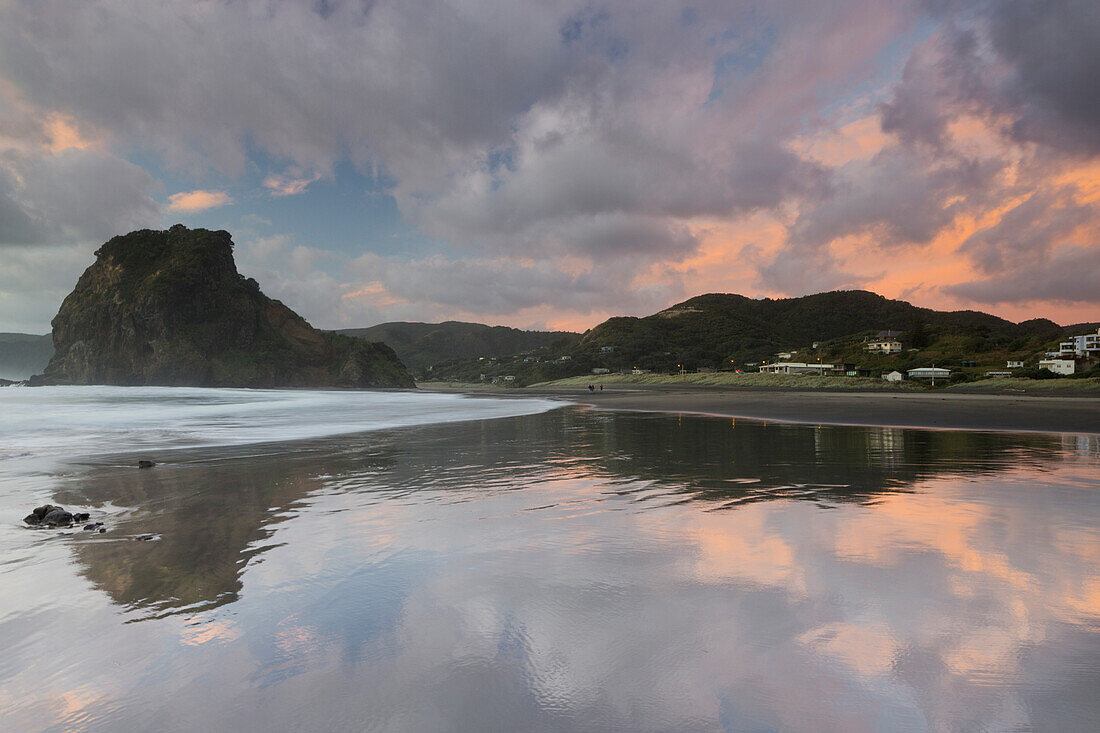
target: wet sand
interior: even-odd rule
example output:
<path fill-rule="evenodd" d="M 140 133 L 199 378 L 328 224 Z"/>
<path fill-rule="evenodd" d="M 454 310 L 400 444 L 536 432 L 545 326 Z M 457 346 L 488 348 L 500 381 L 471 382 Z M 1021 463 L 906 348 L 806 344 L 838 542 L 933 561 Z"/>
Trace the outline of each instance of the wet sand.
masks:
<path fill-rule="evenodd" d="M 770 391 L 670 386 L 636 386 L 614 385 L 594 393 L 574 387 L 549 387 L 519 390 L 497 390 L 493 394 L 557 397 L 605 409 L 706 414 L 798 423 L 948 429 L 1100 434 L 1100 399 L 1092 397 L 1047 397 L 934 393 L 902 394 L 847 392 L 843 393 Z"/>

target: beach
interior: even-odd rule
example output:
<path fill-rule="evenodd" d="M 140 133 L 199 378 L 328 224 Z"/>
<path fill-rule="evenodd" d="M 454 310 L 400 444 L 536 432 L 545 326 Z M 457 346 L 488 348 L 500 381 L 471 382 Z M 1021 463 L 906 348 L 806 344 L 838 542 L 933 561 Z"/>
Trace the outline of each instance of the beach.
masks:
<path fill-rule="evenodd" d="M 812 732 L 878 728 L 1087 730 L 1100 712 L 1095 690 L 1100 629 L 1094 582 L 1100 571 L 1100 436 L 805 424 L 688 414 L 707 411 L 789 410 L 792 418 L 828 408 L 832 417 L 861 417 L 850 405 L 862 395 L 738 395 L 611 391 L 599 395 L 511 390 L 507 398 L 409 391 L 374 392 L 48 387 L 0 392 L 8 421 L 0 425 L 0 599 L 0 730 L 133 730 L 654 731 L 783 730 Z M 90 514 L 107 532 L 21 528 L 29 508 L 48 502 Z"/>
<path fill-rule="evenodd" d="M 824 425 L 853 425 L 915 428 L 1100 434 L 1100 398 L 1088 396 L 1023 396 L 1000 394 L 971 394 L 939 391 L 855 392 L 741 390 L 718 387 L 666 385 L 605 385 L 603 390 L 589 391 L 586 387 L 542 385 L 524 389 L 495 389 L 472 385 L 432 385 L 425 389 L 505 396 L 552 397 L 604 409 L 711 415 Z"/>

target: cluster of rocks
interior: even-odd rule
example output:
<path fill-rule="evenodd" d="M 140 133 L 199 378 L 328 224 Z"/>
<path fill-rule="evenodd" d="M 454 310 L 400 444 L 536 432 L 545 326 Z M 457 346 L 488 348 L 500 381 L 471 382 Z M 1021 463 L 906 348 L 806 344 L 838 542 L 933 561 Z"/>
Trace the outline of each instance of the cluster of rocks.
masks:
<path fill-rule="evenodd" d="M 41 527 L 71 527 L 74 523 L 86 521 L 91 517 L 88 513 L 71 513 L 60 506 L 47 504 L 36 508 L 23 521 L 29 525 Z"/>

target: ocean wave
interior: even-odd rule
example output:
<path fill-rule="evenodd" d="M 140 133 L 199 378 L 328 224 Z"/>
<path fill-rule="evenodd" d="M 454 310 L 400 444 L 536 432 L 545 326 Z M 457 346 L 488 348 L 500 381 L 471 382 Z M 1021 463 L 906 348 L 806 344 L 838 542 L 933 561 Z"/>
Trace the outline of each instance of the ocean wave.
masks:
<path fill-rule="evenodd" d="M 182 448 L 291 441 L 417 425 L 509 417 L 539 413 L 562 406 L 559 402 L 531 398 L 511 399 L 409 391 L 341 391 L 82 386 L 11 389 L 0 391 L 0 460 L 33 454 L 49 453 L 69 457 L 137 451 L 154 448 L 159 451 Z"/>

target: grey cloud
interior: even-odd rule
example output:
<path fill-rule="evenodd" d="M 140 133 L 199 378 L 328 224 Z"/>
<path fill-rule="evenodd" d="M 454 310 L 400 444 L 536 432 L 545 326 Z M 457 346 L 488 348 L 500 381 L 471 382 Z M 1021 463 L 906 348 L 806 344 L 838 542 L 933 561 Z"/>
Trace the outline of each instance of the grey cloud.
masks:
<path fill-rule="evenodd" d="M 990 2 L 986 0 L 956 0 L 924 4 L 943 25 L 940 34 L 913 53 L 892 99 L 883 106 L 883 128 L 907 140 L 941 144 L 947 122 L 964 113 L 978 113 L 1000 121 L 1009 119 L 1005 134 L 1018 141 L 1035 142 L 1072 154 L 1100 155 L 1100 97 L 1094 92 L 1100 72 L 1100 6 L 1090 0 L 1016 0 L 1012 2 Z"/>
<path fill-rule="evenodd" d="M 448 306 L 470 312 L 509 316 L 519 310 L 548 305 L 579 311 L 612 308 L 628 312 L 663 306 L 669 297 L 675 297 L 683 293 L 677 283 L 632 287 L 633 269 L 619 267 L 612 261 L 578 273 L 565 272 L 554 262 L 533 263 L 480 259 L 452 259 L 439 256 L 410 261 L 366 255 L 354 262 L 354 271 L 366 280 L 382 280 L 391 294 L 415 303 Z M 560 294 L 570 293 L 566 303 Z"/>
<path fill-rule="evenodd" d="M 142 169 L 110 154 L 89 150 L 70 149 L 55 154 L 14 152 L 0 153 L 0 246 L 77 242 L 101 242 L 119 233 L 143 226 L 157 225 L 160 218 L 159 206 L 150 196 L 157 183 Z"/>
<path fill-rule="evenodd" d="M 1007 271 L 990 278 L 950 286 L 942 289 L 948 294 L 984 303 L 1017 303 L 1040 300 L 1074 304 L 1100 304 L 1100 245 L 1093 244 L 1089 246 L 1064 246 L 1055 250 L 1041 261 Z"/>
<path fill-rule="evenodd" d="M 984 203 L 984 197 L 993 178 L 1002 167 L 999 161 L 978 161 L 948 158 L 945 162 L 936 163 L 915 152 L 889 147 L 870 160 L 851 163 L 836 171 L 829 193 L 800 214 L 792 230 L 792 241 L 796 246 L 811 247 L 824 245 L 839 237 L 871 231 L 880 245 L 924 244 L 928 242 L 945 226 L 951 222 L 962 206 Z"/>
<path fill-rule="evenodd" d="M 1060 188 L 1037 192 L 1004 214 L 998 223 L 971 235 L 960 247 L 960 251 L 966 253 L 980 270 L 989 275 L 1042 263 L 1053 247 L 1068 241 L 1079 227 L 1096 218 L 1096 207 L 1073 203 L 1072 190 Z"/>
<path fill-rule="evenodd" d="M 58 246 L 10 246 L 3 250 L 3 264 L 0 268 L 0 311 L 5 329 L 18 332 L 45 333 L 49 331 L 51 318 L 55 315 L 62 300 L 72 289 L 81 273 L 92 261 L 92 247 L 76 244 Z"/>
<path fill-rule="evenodd" d="M 446 206 L 466 201 L 472 178 L 500 173 L 487 190 L 505 192 L 477 203 L 500 231 L 513 220 L 590 213 L 636 212 L 646 215 L 722 215 L 776 205 L 810 185 L 819 172 L 783 148 L 783 138 L 820 104 L 816 80 L 837 84 L 886 41 L 898 13 L 861 0 L 821 8 L 776 2 L 764 13 L 752 2 L 699 2 L 688 22 L 681 8 L 662 3 L 564 1 L 521 5 L 505 0 L 455 5 L 425 0 L 400 3 L 326 3 L 322 13 L 292 2 L 176 3 L 154 6 L 132 0 L 105 0 L 77 5 L 39 0 L 8 3 L 0 13 L 0 69 L 34 105 L 66 111 L 123 139 L 141 141 L 182 169 L 207 166 L 235 172 L 244 168 L 250 145 L 308 170 L 325 170 L 347 155 L 364 167 L 381 166 L 395 182 L 394 192 L 407 216 L 441 220 L 444 227 L 464 224 Z M 723 73 L 721 98 L 709 99 L 719 60 L 744 57 L 744 71 Z M 513 156 L 514 171 L 492 165 L 498 155 Z M 528 123 L 541 125 L 524 153 Z M 762 29 L 773 32 L 774 48 L 761 39 Z M 824 43 L 821 55 L 804 52 Z"/>

